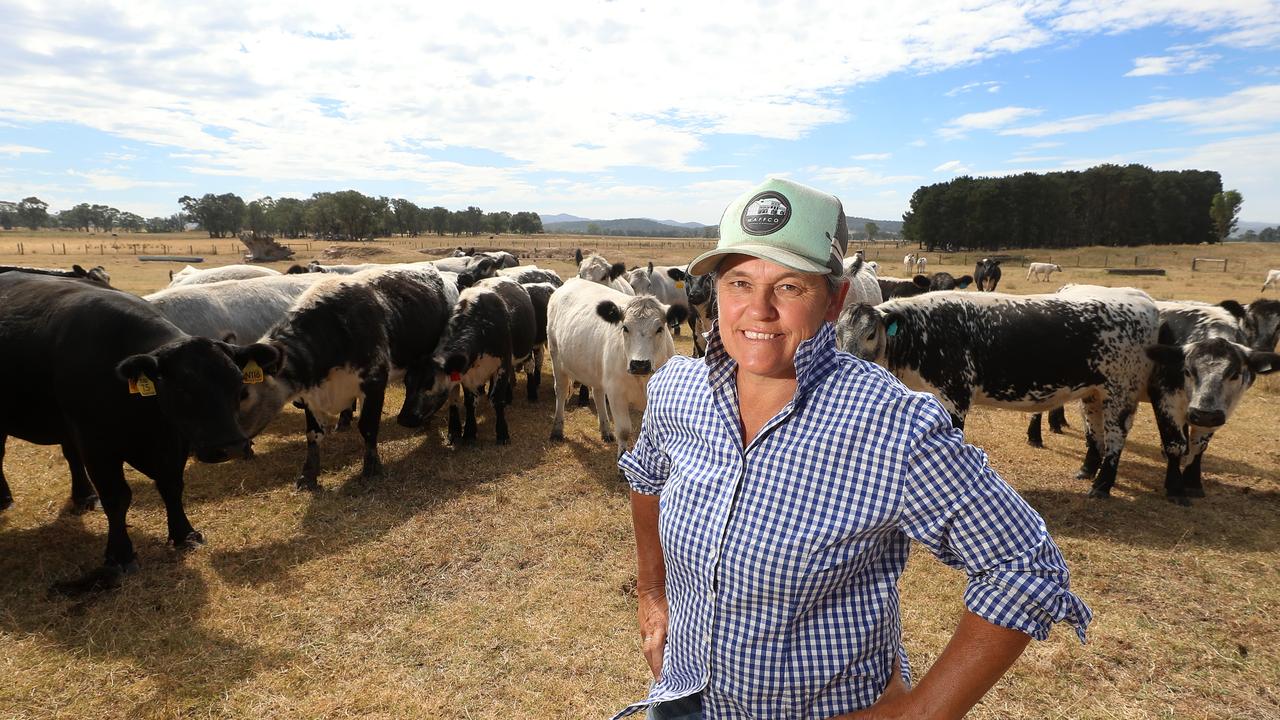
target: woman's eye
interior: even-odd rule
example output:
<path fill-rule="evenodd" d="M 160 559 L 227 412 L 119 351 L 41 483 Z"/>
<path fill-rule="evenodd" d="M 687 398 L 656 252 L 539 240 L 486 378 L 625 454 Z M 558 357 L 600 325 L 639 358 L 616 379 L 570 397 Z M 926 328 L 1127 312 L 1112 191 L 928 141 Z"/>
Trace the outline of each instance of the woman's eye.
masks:
<path fill-rule="evenodd" d="M 794 297 L 802 293 L 803 289 L 799 286 L 785 283 L 777 286 L 776 290 L 779 295 L 790 297 Z"/>

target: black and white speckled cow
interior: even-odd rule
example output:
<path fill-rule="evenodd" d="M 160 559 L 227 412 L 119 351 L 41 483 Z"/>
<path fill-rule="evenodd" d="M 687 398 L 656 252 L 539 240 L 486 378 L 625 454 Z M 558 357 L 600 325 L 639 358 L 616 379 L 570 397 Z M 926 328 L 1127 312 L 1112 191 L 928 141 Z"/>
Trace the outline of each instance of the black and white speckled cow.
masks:
<path fill-rule="evenodd" d="M 1156 344 L 1159 324 L 1155 303 L 1144 293 L 1133 289 L 1078 286 L 1057 294 L 1022 296 L 993 293 L 938 292 L 887 301 L 875 307 L 848 306 L 837 321 L 837 347 L 886 367 L 912 389 L 936 395 L 961 429 L 969 408 L 978 404 L 1023 411 L 1048 409 L 1077 398 L 1085 403 L 1089 443 L 1101 459 L 1100 465 L 1082 467 L 1082 473 L 1094 479 L 1090 497 L 1106 497 L 1115 482 L 1118 463 L 1140 394 L 1153 366 L 1147 350 Z"/>

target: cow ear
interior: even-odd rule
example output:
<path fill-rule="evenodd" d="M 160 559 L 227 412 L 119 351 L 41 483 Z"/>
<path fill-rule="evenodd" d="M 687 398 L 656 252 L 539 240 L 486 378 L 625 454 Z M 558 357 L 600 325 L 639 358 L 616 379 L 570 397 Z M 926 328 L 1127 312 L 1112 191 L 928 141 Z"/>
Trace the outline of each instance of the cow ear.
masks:
<path fill-rule="evenodd" d="M 960 289 L 964 289 L 968 287 L 973 281 L 973 277 L 969 275 L 965 275 L 960 278 L 956 280 L 956 287 Z"/>
<path fill-rule="evenodd" d="M 673 267 L 668 269 L 667 274 L 670 279 L 677 281 L 688 281 L 688 277 L 684 271 L 679 268 Z"/>
<path fill-rule="evenodd" d="M 1280 354 L 1269 352 L 1256 351 L 1249 353 L 1248 362 L 1250 369 L 1255 373 L 1261 375 L 1280 370 Z"/>
<path fill-rule="evenodd" d="M 159 377 L 159 363 L 157 358 L 150 354 L 138 354 L 129 357 L 120 362 L 116 367 L 117 376 L 125 381 L 136 380 L 143 375 L 147 375 L 153 379 Z"/>
<path fill-rule="evenodd" d="M 580 247 L 575 250 L 575 263 L 580 265 L 582 263 L 583 257 Z"/>
<path fill-rule="evenodd" d="M 654 270 L 654 266 L 652 261 L 649 261 L 647 266 L 649 275 L 650 274 L 652 274 Z"/>
<path fill-rule="evenodd" d="M 666 309 L 666 318 L 668 326 L 676 327 L 683 323 L 688 317 L 688 311 L 683 305 L 673 304 Z"/>
<path fill-rule="evenodd" d="M 242 368 L 252 360 L 258 364 L 266 375 L 276 375 L 281 369 L 285 359 L 284 347 L 277 343 L 256 343 L 246 346 L 237 346 L 233 348 L 233 359 L 237 366 Z"/>
<path fill-rule="evenodd" d="M 905 317 L 901 313 L 893 312 L 884 313 L 883 320 L 886 336 L 890 338 L 896 337 L 902 330 L 905 325 Z"/>
<path fill-rule="evenodd" d="M 1184 360 L 1184 353 L 1181 346 L 1174 344 L 1162 344 L 1153 345 L 1146 348 L 1146 355 L 1153 361 L 1158 364 L 1171 368 L 1181 368 Z"/>
<path fill-rule="evenodd" d="M 931 286 L 931 280 L 928 276 L 921 274 L 917 274 L 911 279 L 912 284 L 922 289 L 928 290 Z"/>
<path fill-rule="evenodd" d="M 1242 319 L 1246 317 L 1246 309 L 1237 301 L 1228 299 L 1218 303 L 1219 306 L 1225 309 L 1235 317 Z"/>
<path fill-rule="evenodd" d="M 607 300 L 603 300 L 596 306 L 596 311 L 599 316 L 606 321 L 612 324 L 618 324 L 622 319 L 622 312 L 618 305 L 611 301 Z"/>
<path fill-rule="evenodd" d="M 72 269 L 74 273 L 77 277 L 84 277 L 88 275 L 88 272 L 81 266 L 77 264 L 73 264 Z"/>
<path fill-rule="evenodd" d="M 233 331 L 227 331 L 222 335 L 221 341 L 230 345 L 235 345 L 237 340 L 237 334 Z"/>
<path fill-rule="evenodd" d="M 465 271 L 457 274 L 457 281 L 456 283 L 458 290 L 462 290 L 472 286 L 476 281 L 470 272 Z"/>
<path fill-rule="evenodd" d="M 610 280 L 614 280 L 623 275 L 626 271 L 625 264 L 620 262 L 612 265 L 610 269 L 609 278 Z"/>

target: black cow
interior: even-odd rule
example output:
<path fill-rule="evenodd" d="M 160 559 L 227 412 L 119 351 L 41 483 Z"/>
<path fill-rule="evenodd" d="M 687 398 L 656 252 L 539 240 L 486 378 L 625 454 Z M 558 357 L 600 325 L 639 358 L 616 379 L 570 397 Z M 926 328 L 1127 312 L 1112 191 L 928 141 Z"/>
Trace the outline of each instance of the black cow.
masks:
<path fill-rule="evenodd" d="M 525 287 L 509 278 L 498 277 L 484 280 L 460 293 L 444 335 L 429 362 L 418 363 L 406 376 L 406 400 L 399 417 L 401 425 L 417 427 L 461 385 L 466 413 L 465 426 L 460 422 L 457 406 L 452 404 L 449 411 L 449 438 L 451 443 L 470 442 L 476 438 L 475 393 L 488 382 L 488 396 L 495 411 L 495 434 L 498 445 L 511 441 L 504 408 L 511 402 L 515 368 L 531 361 L 538 334 L 534 305 Z"/>
<path fill-rule="evenodd" d="M 705 353 L 706 341 L 703 333 L 709 332 L 718 314 L 716 291 L 712 273 L 698 276 L 686 276 L 685 291 L 688 299 L 689 315 L 687 320 L 692 332 L 694 345 L 693 357 L 702 357 Z"/>
<path fill-rule="evenodd" d="M 1058 406 L 1066 399 L 1083 399 L 1087 409 L 1089 452 L 1080 475 L 1094 479 L 1091 497 L 1109 496 L 1140 392 L 1152 370 L 1151 351 L 1158 338 L 1159 318 L 1154 302 L 1143 292 L 1131 289 L 1078 286 L 1057 294 L 1025 296 L 944 292 L 887 301 L 877 306 L 851 305 L 843 310 L 837 323 L 837 347 L 885 366 L 912 389 L 932 392 L 949 412 L 960 429 L 971 405 L 984 404 L 1016 410 L 1044 410 Z"/>
<path fill-rule="evenodd" d="M 262 339 L 280 350 L 281 366 L 264 382 L 253 384 L 241 406 L 240 423 L 251 436 L 261 432 L 288 402 L 301 399 L 305 407 L 307 453 L 297 485 L 303 489 L 318 489 L 319 445 L 325 431 L 354 400 L 364 395 L 357 426 L 365 443 L 362 474 L 368 478 L 382 473 L 377 441 L 386 384 L 429 356 L 442 336 L 457 290 L 428 264 L 415 267 L 376 268 L 349 275 L 333 274 L 315 282 L 296 302 L 284 320 Z"/>
<path fill-rule="evenodd" d="M 104 287 L 110 287 L 110 276 L 105 269 L 100 265 L 88 270 L 75 263 L 70 270 L 61 269 L 0 265 L 0 273 L 15 272 L 51 276 L 84 279 L 90 280 Z"/>
<path fill-rule="evenodd" d="M 278 351 L 267 345 L 240 346 L 186 335 L 140 298 L 87 281 L 19 273 L 0 273 L 0 375 L 14 380 L 0 397 L 0 432 L 37 444 L 63 444 L 73 468 L 82 462 L 108 516 L 108 534 L 104 568 L 63 587 L 70 592 L 118 585 L 123 574 L 136 566 L 136 554 L 125 527 L 132 494 L 122 471 L 126 462 L 153 480 L 167 510 L 169 541 L 179 548 L 199 545 L 203 539 L 186 517 L 182 501 L 184 467 L 191 451 L 200 461 L 217 462 L 246 454 L 251 443 L 236 423 L 236 406 L 244 390 L 243 369 L 251 360 L 266 369 L 278 363 Z"/>
<path fill-rule="evenodd" d="M 928 292 L 965 289 L 973 282 L 973 277 L 968 275 L 957 278 L 946 272 L 938 272 L 930 276 L 919 274 L 907 279 L 886 276 L 877 278 L 880 285 L 882 296 L 887 300 L 897 298 L 913 297 Z"/>
<path fill-rule="evenodd" d="M 533 304 L 536 327 L 535 343 L 531 359 L 526 370 L 528 379 L 527 388 L 527 398 L 529 402 L 536 402 L 541 381 L 541 371 L 547 343 L 547 308 L 551 296 L 559 286 L 544 282 L 522 283 Z"/>
<path fill-rule="evenodd" d="M 979 291 L 995 292 L 1002 275 L 999 259 L 982 258 L 976 263 L 974 276 L 974 283 Z"/>

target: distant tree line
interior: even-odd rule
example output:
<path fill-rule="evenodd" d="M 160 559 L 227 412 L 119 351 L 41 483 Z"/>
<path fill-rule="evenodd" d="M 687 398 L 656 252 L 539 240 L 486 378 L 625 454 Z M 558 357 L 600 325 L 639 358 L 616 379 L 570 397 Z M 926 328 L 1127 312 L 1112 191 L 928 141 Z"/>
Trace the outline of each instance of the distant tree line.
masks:
<path fill-rule="evenodd" d="M 529 234 L 543 232 L 540 216 L 533 212 L 486 212 L 472 205 L 463 210 L 450 210 L 441 206 L 424 208 L 404 198 L 372 197 L 354 190 L 337 192 L 319 192 L 306 199 L 266 197 L 246 203 L 236 194 L 206 194 L 200 197 L 184 196 L 178 199 L 184 212 L 212 237 L 227 237 L 246 230 L 257 236 L 309 237 L 354 240 L 393 235 L 418 236 L 423 234 L 448 235 L 469 235 L 514 233 Z"/>
<path fill-rule="evenodd" d="M 233 193 L 179 197 L 181 212 L 165 217 L 146 218 L 105 205 L 82 203 L 68 210 L 49 214 L 48 204 L 33 196 L 16 203 L 0 202 L 0 228 L 28 227 L 33 230 L 49 227 L 88 232 L 180 232 L 192 221 L 212 237 L 223 238 L 247 231 L 259 236 L 310 237 L 352 240 L 399 235 L 469 235 L 513 233 L 530 234 L 543 232 L 541 218 L 536 212 L 486 212 L 472 205 L 464 210 L 452 210 L 439 206 L 424 208 L 404 198 L 371 197 L 354 190 L 316 193 L 305 199 L 268 197 L 247 202 Z"/>
<path fill-rule="evenodd" d="M 1268 227 L 1260 231 L 1248 230 L 1241 235 L 1240 240 L 1247 242 L 1280 242 L 1280 227 Z"/>
<path fill-rule="evenodd" d="M 903 236 L 929 250 L 997 249 L 1015 247 L 1131 246 L 1151 244 L 1188 244 L 1219 241 L 1227 236 L 1219 232 L 1221 217 L 1211 217 L 1211 212 L 1230 214 L 1228 225 L 1233 227 L 1240 202 L 1239 192 L 1223 192 L 1220 174 L 1214 171 L 1156 171 L 1138 164 L 1123 166 L 1106 164 L 1086 170 L 989 178 L 958 177 L 947 182 L 921 187 L 912 195 L 909 211 L 903 215 Z"/>

